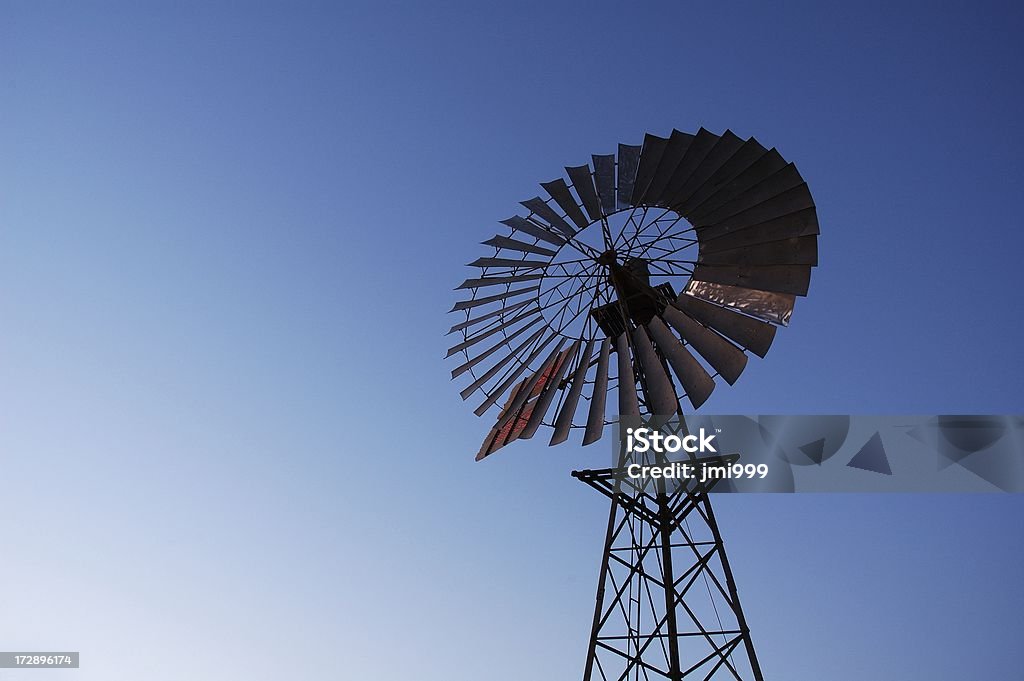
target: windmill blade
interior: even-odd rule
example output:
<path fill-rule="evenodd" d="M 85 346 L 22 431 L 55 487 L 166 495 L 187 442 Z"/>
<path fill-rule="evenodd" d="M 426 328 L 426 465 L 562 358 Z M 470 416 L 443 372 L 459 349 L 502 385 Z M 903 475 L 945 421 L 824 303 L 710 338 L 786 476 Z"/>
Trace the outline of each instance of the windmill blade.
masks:
<path fill-rule="evenodd" d="M 664 416 L 676 414 L 679 409 L 678 401 L 671 381 L 650 339 L 642 326 L 637 326 L 633 332 L 634 347 L 643 372 L 647 394 L 649 400 L 648 409 L 653 415 Z"/>
<path fill-rule="evenodd" d="M 471 318 L 452 326 L 449 330 L 446 335 L 462 330 L 493 318 L 500 315 L 509 315 L 534 301 L 528 300 L 524 300 L 511 305 L 502 307 L 475 318 Z M 538 309 L 531 312 L 535 314 L 539 314 L 540 310 Z"/>
<path fill-rule="evenodd" d="M 814 207 L 814 202 L 805 183 L 760 204 L 715 224 L 698 229 L 701 239 L 713 239 L 800 211 Z"/>
<path fill-rule="evenodd" d="M 583 165 L 565 168 L 574 188 L 589 216 L 591 221 L 600 220 L 602 216 L 599 198 L 594 185 L 589 165 Z"/>
<path fill-rule="evenodd" d="M 691 280 L 684 290 L 684 294 L 719 305 L 728 307 L 773 323 L 787 326 L 795 305 L 795 295 L 744 288 L 695 280 Z"/>
<path fill-rule="evenodd" d="M 635 378 L 627 333 L 625 332 L 617 336 L 616 347 L 618 373 L 618 411 L 620 419 L 625 416 L 639 416 L 640 411 Z"/>
<path fill-rule="evenodd" d="M 692 222 L 701 219 L 786 167 L 787 163 L 777 150 L 771 149 L 754 163 L 718 191 L 714 193 L 701 203 L 695 204 L 684 216 Z"/>
<path fill-rule="evenodd" d="M 533 244 L 531 244 L 502 236 L 496 236 L 486 241 L 482 242 L 485 245 L 493 246 L 497 248 L 512 250 L 552 257 L 557 253 L 555 251 Z"/>
<path fill-rule="evenodd" d="M 536 310 L 528 310 L 492 328 L 477 334 L 450 348 L 446 357 L 450 357 L 503 330 L 535 314 Z"/>
<path fill-rule="evenodd" d="M 608 374 L 610 350 L 610 339 L 604 338 L 600 349 L 593 390 L 583 441 L 584 447 L 600 439 L 603 432 L 605 416 L 608 382 Z"/>
<path fill-rule="evenodd" d="M 534 405 L 529 419 L 519 438 L 528 439 L 532 438 L 543 421 L 544 417 L 552 402 L 555 395 L 559 390 L 559 385 L 569 365 L 579 350 L 581 343 L 578 339 L 563 353 L 557 362 L 553 372 L 547 380 L 543 390 Z"/>
<path fill-rule="evenodd" d="M 566 338 L 560 337 L 554 348 L 537 370 L 528 378 L 510 405 L 499 417 L 496 423 L 496 427 L 501 428 L 518 415 L 520 411 L 531 397 L 540 380 L 552 369 L 561 351 Z"/>
<path fill-rule="evenodd" d="M 617 190 L 618 208 L 624 208 L 631 205 L 630 200 L 632 196 L 641 150 L 641 146 L 635 146 L 619 144 L 618 149 L 617 180 Z"/>
<path fill-rule="evenodd" d="M 484 257 L 476 260 L 468 265 L 482 268 L 487 267 L 507 267 L 515 269 L 533 269 L 546 267 L 548 263 L 543 261 L 527 260 L 520 260 L 492 257 Z"/>
<path fill-rule="evenodd" d="M 504 337 L 497 343 L 482 353 L 469 359 L 461 365 L 452 370 L 451 375 L 453 380 L 487 358 L 499 349 L 506 348 L 513 340 L 532 327 L 542 318 L 536 317 L 518 329 Z"/>
<path fill-rule="evenodd" d="M 563 404 L 556 418 L 554 430 L 549 446 L 564 442 L 568 437 L 581 393 L 583 389 L 595 342 L 591 337 L 587 342 L 576 369 L 571 378 L 571 384 Z"/>
<path fill-rule="evenodd" d="M 697 263 L 711 265 L 757 266 L 764 265 L 818 265 L 817 236 L 804 236 L 775 241 L 733 249 L 706 253 L 702 247 Z"/>
<path fill-rule="evenodd" d="M 643 200 L 645 193 L 653 178 L 663 154 L 669 142 L 669 139 L 646 133 L 641 152 L 636 175 L 634 182 L 633 192 L 629 202 L 632 205 L 640 204 Z"/>
<path fill-rule="evenodd" d="M 673 199 L 698 166 L 704 159 L 718 141 L 720 137 L 702 127 L 694 138 L 665 189 L 663 197 L 666 206 L 670 205 Z"/>
<path fill-rule="evenodd" d="M 719 335 L 696 321 L 670 304 L 662 313 L 662 317 L 677 330 L 684 339 L 731 385 L 735 383 L 745 367 L 748 357 L 739 349 Z"/>
<path fill-rule="evenodd" d="M 726 130 L 676 193 L 669 201 L 674 205 L 679 205 L 691 197 L 695 190 L 699 187 L 737 152 L 745 142 L 730 130 Z"/>
<path fill-rule="evenodd" d="M 715 381 L 699 362 L 687 351 L 683 344 L 668 328 L 660 318 L 653 317 L 647 327 L 654 341 L 668 360 L 686 395 L 694 408 L 700 407 L 708 398 L 714 389 Z"/>
<path fill-rule="evenodd" d="M 550 182 L 540 184 L 545 190 L 575 224 L 579 229 L 583 229 L 589 225 L 589 221 L 583 213 L 576 201 L 572 196 L 568 186 L 563 179 L 560 178 Z"/>
<path fill-rule="evenodd" d="M 687 214 L 740 175 L 768 152 L 764 147 L 753 138 L 749 138 L 743 146 L 716 171 L 688 198 L 679 203 L 678 208 L 681 214 Z"/>
<path fill-rule="evenodd" d="M 674 130 L 663 153 L 657 169 L 643 197 L 645 203 L 665 206 L 664 196 L 666 189 L 679 164 L 696 136 Z"/>
<path fill-rule="evenodd" d="M 546 327 L 542 327 L 524 341 L 516 348 L 504 356 L 494 365 L 472 383 L 460 392 L 460 395 L 464 401 L 472 394 L 497 375 L 499 371 L 516 357 L 529 346 L 540 338 Z"/>
<path fill-rule="evenodd" d="M 484 287 L 498 285 L 505 285 L 541 279 L 543 274 L 532 273 L 534 274 L 523 274 L 507 276 L 485 277 L 481 278 L 467 279 L 459 286 L 454 290 L 460 290 Z"/>
<path fill-rule="evenodd" d="M 674 305 L 696 320 L 722 334 L 763 359 L 769 349 L 775 336 L 776 327 L 770 324 L 712 304 L 682 293 L 676 300 Z"/>
<path fill-rule="evenodd" d="M 713 225 L 721 222 L 728 218 L 760 204 L 802 184 L 803 180 L 795 165 L 791 163 L 784 168 L 749 189 L 714 211 L 694 221 L 694 226 L 699 227 Z"/>
<path fill-rule="evenodd" d="M 510 227 L 515 231 L 520 231 L 559 247 L 565 244 L 566 240 L 550 231 L 550 230 L 539 224 L 521 216 L 513 216 L 500 222 Z"/>
<path fill-rule="evenodd" d="M 540 197 L 536 197 L 519 203 L 546 222 L 552 227 L 568 237 L 572 237 L 576 232 L 563 218 Z"/>
<path fill-rule="evenodd" d="M 528 287 L 512 290 L 489 296 L 456 302 L 452 309 L 451 312 L 469 309 L 529 293 L 540 290 L 540 284 Z"/>
<path fill-rule="evenodd" d="M 709 254 L 797 237 L 819 235 L 819 228 L 816 209 L 812 207 L 739 230 L 734 231 L 714 239 L 700 239 L 700 252 Z"/>
<path fill-rule="evenodd" d="M 616 211 L 615 187 L 615 155 L 592 155 L 594 170 L 594 181 L 600 201 L 602 211 L 602 215 L 610 215 Z"/>
<path fill-rule="evenodd" d="M 811 267 L 802 265 L 772 265 L 751 267 L 708 265 L 696 265 L 692 275 L 692 279 L 746 288 L 805 296 L 808 290 L 811 272 Z"/>
<path fill-rule="evenodd" d="M 555 335 L 549 335 L 546 339 L 537 346 L 526 360 L 521 363 L 514 371 L 509 374 L 503 382 L 490 393 L 484 401 L 477 408 L 474 412 L 477 416 L 482 416 L 516 381 L 527 369 L 529 366 L 550 343 L 555 337 Z"/>

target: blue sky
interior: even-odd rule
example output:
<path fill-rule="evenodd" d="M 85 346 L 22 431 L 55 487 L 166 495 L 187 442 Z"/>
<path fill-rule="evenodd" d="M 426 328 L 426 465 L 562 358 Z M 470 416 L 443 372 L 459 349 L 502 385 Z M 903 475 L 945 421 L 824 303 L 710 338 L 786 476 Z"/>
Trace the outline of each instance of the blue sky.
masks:
<path fill-rule="evenodd" d="M 460 401 L 443 359 L 453 291 L 502 219 L 564 167 L 674 128 L 752 135 L 797 162 L 815 197 L 822 226 L 820 268 L 771 353 L 704 405 L 707 413 L 1020 413 L 1020 181 L 1022 174 L 1022 11 L 1012 3 L 534 4 L 229 3 L 95 4 L 4 2 L 0 7 L 0 447 L 5 483 L 0 502 L 0 649 L 80 649 L 80 679 L 278 679 L 573 677 L 582 669 L 606 507 L 567 472 L 606 461 L 604 449 L 520 443 L 480 465 L 471 459 L 488 426 Z M 807 496 L 723 498 L 718 511 L 762 664 L 770 679 L 1009 678 L 1020 669 L 1024 500 L 1019 496 Z"/>

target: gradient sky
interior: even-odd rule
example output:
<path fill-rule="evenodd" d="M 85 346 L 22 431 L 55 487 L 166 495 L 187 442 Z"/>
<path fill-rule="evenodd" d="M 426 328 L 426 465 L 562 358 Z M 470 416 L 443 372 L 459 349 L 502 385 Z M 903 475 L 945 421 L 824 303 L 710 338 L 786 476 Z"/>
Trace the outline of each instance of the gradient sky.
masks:
<path fill-rule="evenodd" d="M 0 2 L 0 539 L 0 650 L 81 650 L 79 672 L 0 671 L 3 679 L 176 680 L 579 678 L 588 634 L 607 505 L 567 472 L 607 461 L 605 445 L 519 443 L 479 465 L 472 458 L 489 425 L 460 400 L 443 358 L 453 291 L 498 224 L 563 168 L 674 128 L 753 135 L 797 163 L 815 196 L 821 223 L 820 268 L 766 361 L 753 360 L 736 387 L 715 391 L 706 413 L 1021 413 L 1020 351 L 1022 104 L 1024 14 L 1017 3 L 407 3 L 136 3 Z M 1024 496 L 786 495 L 721 499 L 718 512 L 761 663 L 769 680 L 1010 679 L 1020 675 L 1024 600 Z"/>

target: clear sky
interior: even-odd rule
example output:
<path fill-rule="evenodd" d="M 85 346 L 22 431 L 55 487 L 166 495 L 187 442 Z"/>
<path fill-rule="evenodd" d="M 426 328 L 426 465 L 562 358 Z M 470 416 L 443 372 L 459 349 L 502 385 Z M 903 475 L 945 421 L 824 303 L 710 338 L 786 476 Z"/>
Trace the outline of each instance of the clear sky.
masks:
<path fill-rule="evenodd" d="M 79 672 L 0 672 L 0 679 L 466 679 L 579 678 L 585 653 L 606 510 L 604 502 L 567 473 L 605 463 L 605 445 L 519 443 L 479 465 L 472 458 L 489 425 L 460 400 L 443 358 L 453 292 L 502 220 L 565 167 L 675 128 L 753 135 L 797 163 L 817 202 L 822 234 L 811 290 L 765 360 L 754 360 L 735 387 L 718 389 L 702 410 L 709 413 L 1021 413 L 1022 99 L 1024 14 L 1017 3 L 355 3 L 136 3 L 0 2 L 0 635 L 2 650 L 81 650 Z M 718 512 L 763 668 L 770 679 L 1011 679 L 1019 675 L 1024 614 L 1024 498 L 1017 496 L 788 496 L 721 499 Z"/>

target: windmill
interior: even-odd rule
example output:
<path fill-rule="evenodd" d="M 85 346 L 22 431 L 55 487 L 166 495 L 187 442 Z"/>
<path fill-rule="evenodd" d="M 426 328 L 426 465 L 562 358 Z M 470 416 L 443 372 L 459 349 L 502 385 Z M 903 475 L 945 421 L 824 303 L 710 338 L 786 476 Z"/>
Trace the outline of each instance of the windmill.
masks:
<path fill-rule="evenodd" d="M 451 375 L 466 381 L 461 397 L 480 396 L 475 414 L 496 413 L 496 420 L 476 456 L 479 461 L 515 440 L 532 438 L 544 427 L 551 430 L 550 445 L 561 444 L 580 431 L 583 446 L 599 441 L 613 423 L 638 418 L 673 419 L 685 430 L 684 407 L 696 409 L 708 399 L 719 379 L 731 385 L 740 377 L 750 354 L 765 357 L 778 327 L 789 324 L 796 297 L 807 293 L 812 266 L 816 266 L 818 224 L 812 196 L 798 170 L 777 151 L 727 131 L 719 136 L 702 128 L 693 135 L 674 130 L 668 138 L 646 134 L 642 146 L 618 145 L 617 154 L 592 156 L 592 163 L 565 168 L 566 177 L 540 184 L 546 194 L 521 202 L 523 213 L 501 221 L 504 231 L 483 243 L 495 251 L 470 264 L 481 271 L 457 287 L 469 295 L 452 308 L 461 318 L 449 331 L 461 338 L 447 353 L 462 359 Z M 640 458 L 618 443 L 613 467 L 574 471 L 573 476 L 607 496 L 611 502 L 583 680 L 598 679 L 763 679 L 709 495 L 711 484 L 625 479 L 622 469 Z"/>

